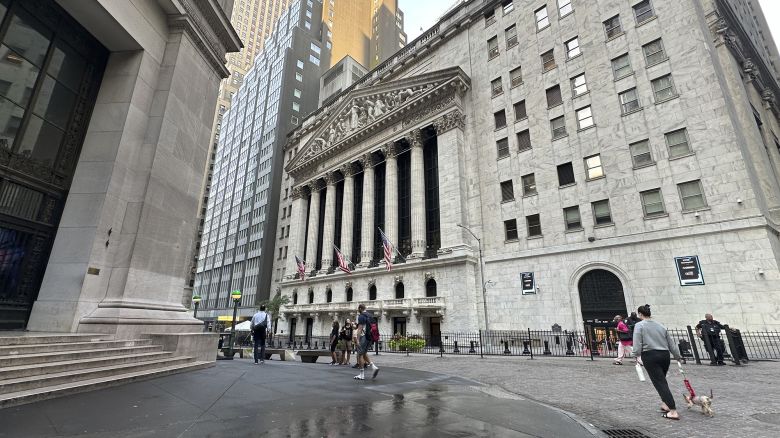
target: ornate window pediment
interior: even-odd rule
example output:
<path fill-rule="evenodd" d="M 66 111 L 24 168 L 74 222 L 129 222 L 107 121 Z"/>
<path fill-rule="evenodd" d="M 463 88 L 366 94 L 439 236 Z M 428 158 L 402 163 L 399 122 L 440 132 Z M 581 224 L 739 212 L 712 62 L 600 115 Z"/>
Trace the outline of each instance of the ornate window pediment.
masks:
<path fill-rule="evenodd" d="M 386 127 L 421 114 L 426 114 L 436 110 L 442 110 L 451 104 L 457 105 L 456 98 L 461 96 L 470 88 L 470 79 L 458 66 L 413 77 L 393 81 L 366 88 L 352 90 L 331 108 L 320 113 L 309 126 L 301 129 L 293 138 L 293 142 L 313 131 L 308 140 L 285 169 L 290 175 L 297 176 L 320 161 L 323 157 L 329 156 L 369 137 L 374 133 Z"/>

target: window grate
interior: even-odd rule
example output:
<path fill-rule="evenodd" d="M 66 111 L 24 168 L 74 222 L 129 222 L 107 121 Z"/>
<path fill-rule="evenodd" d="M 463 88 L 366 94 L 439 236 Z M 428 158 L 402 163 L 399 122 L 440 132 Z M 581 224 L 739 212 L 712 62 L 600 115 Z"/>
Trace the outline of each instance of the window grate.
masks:
<path fill-rule="evenodd" d="M 601 430 L 609 437 L 620 438 L 650 438 L 650 436 L 646 435 L 642 432 L 636 429 L 605 429 Z"/>

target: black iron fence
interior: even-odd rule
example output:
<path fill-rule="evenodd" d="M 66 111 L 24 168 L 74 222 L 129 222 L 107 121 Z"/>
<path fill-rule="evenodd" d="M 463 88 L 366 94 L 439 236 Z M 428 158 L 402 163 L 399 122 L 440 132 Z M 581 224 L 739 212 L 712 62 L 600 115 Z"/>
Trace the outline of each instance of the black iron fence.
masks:
<path fill-rule="evenodd" d="M 592 359 L 601 358 L 616 358 L 618 354 L 618 337 L 614 327 L 586 326 L 581 330 L 483 330 L 472 332 L 443 332 L 437 335 L 421 334 L 391 335 L 383 333 L 379 342 L 374 345 L 374 353 L 416 353 L 446 355 L 517 356 L 575 357 Z M 719 348 L 712 344 L 719 341 L 724 353 L 724 358 L 738 364 L 751 360 L 765 360 L 780 359 L 780 332 L 742 331 L 728 328 L 723 331 L 719 338 L 701 337 L 689 326 L 684 329 L 669 329 L 669 333 L 685 359 L 701 363 L 711 361 L 710 352 Z M 279 335 L 267 339 L 267 347 L 277 348 L 326 350 L 330 348 L 329 336 Z M 240 344 L 247 345 L 246 339 Z"/>

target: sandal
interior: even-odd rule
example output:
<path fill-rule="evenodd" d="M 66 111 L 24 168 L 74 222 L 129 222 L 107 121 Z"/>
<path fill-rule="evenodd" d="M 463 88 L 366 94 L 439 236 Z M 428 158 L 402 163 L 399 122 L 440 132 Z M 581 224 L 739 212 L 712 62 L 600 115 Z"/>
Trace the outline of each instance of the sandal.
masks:
<path fill-rule="evenodd" d="M 677 417 L 672 417 L 668 416 L 668 412 L 667 412 L 663 414 L 662 413 L 662 418 L 668 419 L 671 420 L 678 420 L 681 418 Z"/>

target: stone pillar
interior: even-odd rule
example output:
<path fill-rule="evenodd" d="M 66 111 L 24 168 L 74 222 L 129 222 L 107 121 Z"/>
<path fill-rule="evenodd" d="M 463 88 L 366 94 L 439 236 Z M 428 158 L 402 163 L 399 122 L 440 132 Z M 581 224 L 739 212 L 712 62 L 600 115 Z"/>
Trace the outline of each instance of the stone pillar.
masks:
<path fill-rule="evenodd" d="M 385 213 L 384 230 L 386 235 L 393 245 L 397 245 L 398 239 L 398 169 L 397 162 L 398 148 L 393 142 L 387 144 L 384 148 L 386 159 L 385 194 Z"/>
<path fill-rule="evenodd" d="M 425 188 L 423 147 L 420 130 L 415 130 L 410 132 L 407 138 L 411 146 L 411 213 L 411 232 L 412 252 L 409 258 L 419 258 L 423 257 L 426 246 Z"/>
<path fill-rule="evenodd" d="M 464 143 L 464 116 L 457 110 L 445 115 L 434 121 L 434 127 L 437 134 L 439 197 L 440 201 L 446 200 L 447 208 L 440 208 L 440 224 L 441 248 L 450 248 L 464 245 L 471 237 L 466 238 L 463 229 L 457 227 L 457 224 L 468 224 L 465 215 L 463 195 L 467 192 L 463 179 L 464 172 L 462 168 Z"/>
<path fill-rule="evenodd" d="M 326 184 L 326 194 L 323 230 L 323 244 L 321 264 L 321 271 L 330 272 L 333 260 L 333 251 L 335 224 L 336 192 L 336 178 L 334 172 L 328 172 L 324 177 Z"/>
<path fill-rule="evenodd" d="M 366 153 L 360 160 L 364 168 L 362 206 L 361 246 L 360 250 L 361 254 L 361 258 L 360 267 L 367 267 L 370 263 L 373 256 L 374 220 L 374 177 L 373 160 L 370 153 Z"/>
<path fill-rule="evenodd" d="M 310 187 L 311 191 L 311 195 L 309 203 L 309 210 L 306 253 L 305 258 L 308 272 L 316 270 L 318 236 L 319 232 L 319 216 L 320 194 L 321 190 L 325 187 L 321 180 L 317 180 L 312 183 Z"/>
<path fill-rule="evenodd" d="M 290 233 L 291 237 L 289 250 L 287 273 L 293 276 L 298 273 L 297 262 L 296 264 L 295 255 L 305 261 L 304 246 L 306 243 L 306 222 L 307 218 L 306 213 L 308 207 L 307 190 L 307 186 L 299 186 L 292 189 L 292 215 L 290 221 Z"/>
<path fill-rule="evenodd" d="M 341 230 L 341 239 L 340 248 L 342 252 L 348 260 L 352 261 L 353 231 L 354 205 L 354 175 L 357 167 L 352 163 L 348 163 L 341 168 L 341 171 L 344 176 L 344 182 L 343 201 L 341 215 L 342 215 Z"/>

